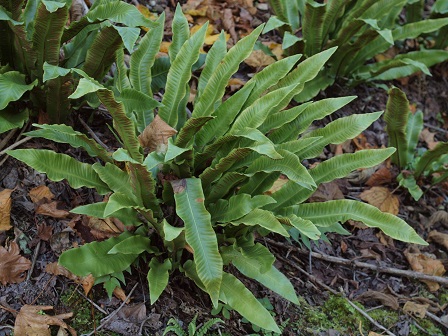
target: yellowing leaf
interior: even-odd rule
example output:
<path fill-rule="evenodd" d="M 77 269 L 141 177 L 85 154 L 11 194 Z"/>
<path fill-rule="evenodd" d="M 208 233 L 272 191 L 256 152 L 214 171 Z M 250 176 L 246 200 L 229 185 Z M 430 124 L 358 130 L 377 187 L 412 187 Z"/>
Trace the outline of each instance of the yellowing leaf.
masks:
<path fill-rule="evenodd" d="M 69 313 L 52 316 L 42 312 L 53 309 L 53 306 L 42 306 L 24 305 L 21 309 L 15 320 L 14 331 L 14 335 L 21 336 L 50 336 L 51 332 L 49 326 L 52 325 L 56 325 L 68 330 L 72 336 L 77 336 L 76 331 L 64 322 L 63 320 L 72 317 L 73 313 Z"/>
<path fill-rule="evenodd" d="M 10 224 L 10 213 L 12 204 L 11 197 L 10 197 L 13 190 L 11 189 L 5 189 L 0 192 L 0 231 L 4 231 L 8 230 L 12 227 Z"/>
<path fill-rule="evenodd" d="M 361 199 L 378 208 L 384 212 L 390 213 L 394 215 L 397 215 L 399 211 L 399 201 L 398 197 L 392 194 L 388 188 L 380 187 L 372 187 L 372 188 L 361 193 L 360 196 Z"/>
<path fill-rule="evenodd" d="M 419 249 L 412 250 L 408 249 L 404 251 L 404 254 L 412 268 L 415 271 L 430 275 L 442 276 L 445 272 L 445 269 L 441 261 L 425 254 L 420 253 Z M 426 280 L 421 280 L 428 285 L 428 287 L 431 292 L 437 291 L 440 287 L 438 283 Z"/>
<path fill-rule="evenodd" d="M 171 45 L 171 42 L 163 41 L 162 41 L 160 45 L 159 51 L 163 53 L 168 53 L 170 45 Z"/>
<path fill-rule="evenodd" d="M 30 261 L 19 254 L 20 250 L 18 244 L 12 241 L 8 249 L 0 245 L 0 282 L 4 285 L 11 283 L 19 283 L 24 281 L 25 277 L 23 273 L 30 269 L 31 265 Z"/>

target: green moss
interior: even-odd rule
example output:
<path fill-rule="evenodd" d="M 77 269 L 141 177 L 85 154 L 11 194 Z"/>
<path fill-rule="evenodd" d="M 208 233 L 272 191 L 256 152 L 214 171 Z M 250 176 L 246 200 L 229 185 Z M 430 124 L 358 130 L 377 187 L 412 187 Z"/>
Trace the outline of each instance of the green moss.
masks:
<path fill-rule="evenodd" d="M 67 321 L 70 326 L 76 330 L 78 334 L 87 333 L 91 332 L 95 326 L 100 326 L 100 320 L 105 316 L 94 308 L 92 309 L 91 303 L 87 301 L 84 297 L 75 290 L 75 286 L 70 286 L 66 292 L 60 296 L 61 303 L 70 311 L 73 312 L 73 317 Z M 97 336 L 118 336 L 118 334 L 105 331 L 101 331 L 96 333 Z"/>

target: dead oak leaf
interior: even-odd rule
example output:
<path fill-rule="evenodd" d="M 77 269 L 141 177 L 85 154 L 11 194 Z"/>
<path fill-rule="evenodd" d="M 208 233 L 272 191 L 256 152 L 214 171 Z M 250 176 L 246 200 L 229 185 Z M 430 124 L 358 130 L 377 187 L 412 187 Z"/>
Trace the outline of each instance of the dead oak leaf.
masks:
<path fill-rule="evenodd" d="M 430 275 L 441 276 L 445 273 L 445 269 L 441 261 L 425 254 L 420 253 L 417 249 L 411 251 L 409 248 L 404 251 L 404 254 L 410 265 L 413 270 L 419 272 Z M 431 292 L 437 291 L 441 287 L 438 283 L 426 280 L 422 280 L 428 287 Z"/>
<path fill-rule="evenodd" d="M 53 201 L 49 203 L 43 203 L 37 206 L 36 210 L 36 214 L 38 214 L 48 216 L 55 218 L 66 218 L 70 214 L 68 211 L 59 209 L 57 207 L 57 201 Z"/>
<path fill-rule="evenodd" d="M 384 166 L 379 169 L 374 173 L 370 176 L 366 183 L 367 185 L 372 187 L 382 185 L 389 184 L 392 180 L 393 179 L 392 174 L 390 169 Z"/>
<path fill-rule="evenodd" d="M 429 304 L 417 304 L 411 301 L 407 301 L 403 307 L 403 311 L 407 314 L 414 316 L 418 318 L 424 318 L 426 315 L 427 311 L 429 307 Z"/>
<path fill-rule="evenodd" d="M 18 244 L 12 241 L 7 250 L 4 246 L 0 246 L 0 282 L 4 285 L 11 283 L 19 283 L 23 281 L 24 277 L 23 273 L 30 269 L 31 265 L 30 261 L 19 254 L 20 250 Z"/>
<path fill-rule="evenodd" d="M 149 152 L 152 152 L 156 150 L 159 152 L 165 152 L 167 147 L 169 138 L 177 133 L 177 131 L 169 125 L 158 115 L 156 115 L 152 122 L 145 128 L 138 138 L 142 146 L 149 149 Z"/>
<path fill-rule="evenodd" d="M 435 133 L 430 132 L 426 127 L 420 134 L 420 139 L 425 142 L 429 150 L 435 148 L 438 143 L 438 141 L 434 140 Z"/>
<path fill-rule="evenodd" d="M 261 50 L 255 50 L 249 55 L 250 56 L 243 61 L 250 66 L 255 68 L 267 66 L 275 62 L 274 58 L 266 54 Z"/>
<path fill-rule="evenodd" d="M 50 325 L 56 325 L 68 330 L 72 336 L 76 336 L 77 332 L 62 320 L 72 317 L 73 313 L 69 313 L 51 316 L 44 313 L 44 311 L 53 309 L 53 306 L 42 306 L 24 305 L 21 309 L 15 320 L 14 331 L 14 335 L 19 336 L 51 336 Z"/>
<path fill-rule="evenodd" d="M 388 188 L 382 187 L 372 187 L 371 189 L 363 191 L 360 195 L 360 198 L 365 201 L 381 210 L 381 211 L 393 214 L 393 215 L 397 215 L 399 211 L 399 201 L 398 197 L 392 194 Z"/>
<path fill-rule="evenodd" d="M 384 305 L 393 309 L 394 310 L 398 310 L 399 306 L 398 299 L 394 296 L 393 295 L 377 291 L 369 290 L 367 290 L 367 291 L 357 297 L 356 299 L 365 302 L 378 301 L 382 303 Z"/>
<path fill-rule="evenodd" d="M 10 215 L 12 203 L 11 198 L 11 194 L 13 191 L 13 189 L 5 189 L 0 192 L 0 231 L 4 231 L 8 230 L 13 227 L 10 224 Z"/>

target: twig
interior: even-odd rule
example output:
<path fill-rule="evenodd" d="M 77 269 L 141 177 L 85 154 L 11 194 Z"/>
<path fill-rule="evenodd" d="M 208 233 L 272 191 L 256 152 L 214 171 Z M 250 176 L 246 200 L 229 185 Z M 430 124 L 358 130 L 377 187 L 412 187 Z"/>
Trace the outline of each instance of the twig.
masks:
<path fill-rule="evenodd" d="M 32 137 L 26 137 L 21 140 L 16 142 L 10 146 L 5 149 L 1 151 L 0 152 L 0 156 L 5 154 L 6 152 L 7 151 L 15 148 L 28 141 L 32 139 Z"/>
<path fill-rule="evenodd" d="M 138 283 L 136 283 L 129 293 L 125 300 L 123 301 L 119 307 L 108 316 L 102 320 L 102 323 L 96 329 L 88 334 L 84 334 L 81 336 L 90 336 L 94 334 L 98 331 L 102 329 L 105 325 L 107 325 L 112 318 L 120 311 L 127 302 L 135 289 L 138 285 Z"/>
<path fill-rule="evenodd" d="M 371 319 L 370 315 L 363 310 L 346 297 L 344 293 L 341 290 L 341 296 L 356 310 L 374 325 L 379 329 L 384 331 L 387 334 L 392 336 L 396 336 L 395 334 L 391 332 L 372 318 Z"/>
<path fill-rule="evenodd" d="M 99 138 L 87 124 L 79 115 L 78 118 L 80 122 L 83 126 L 97 143 L 101 145 L 101 146 L 107 150 L 109 150 L 108 146 L 102 142 Z"/>
<path fill-rule="evenodd" d="M 441 319 L 437 316 L 428 311 L 426 311 L 426 315 L 446 328 L 448 328 L 448 324 L 446 323 Z"/>
<path fill-rule="evenodd" d="M 443 133 L 448 134 L 448 131 L 442 128 L 428 124 L 429 123 L 424 123 L 424 126 L 438 131 Z"/>
<path fill-rule="evenodd" d="M 26 280 L 30 280 L 31 276 L 32 273 L 35 266 L 36 261 L 38 254 L 39 251 L 41 246 L 41 240 L 39 240 L 35 249 L 33 256 L 33 258 L 30 270 L 28 272 Z"/>
<path fill-rule="evenodd" d="M 82 296 L 90 303 L 99 311 L 105 315 L 109 314 L 92 300 L 89 298 L 77 288 L 75 290 Z"/>
<path fill-rule="evenodd" d="M 403 276 L 416 279 L 422 280 L 426 280 L 436 282 L 443 285 L 448 285 L 448 277 L 435 276 L 426 274 L 419 272 L 407 270 L 403 270 L 395 268 L 389 267 L 384 267 L 363 262 L 336 257 L 314 252 L 311 252 L 312 257 L 330 262 L 344 265 L 349 266 L 354 266 L 360 268 L 365 268 L 373 270 L 379 272 Z M 291 248 L 301 254 L 307 255 L 310 253 L 307 249 L 306 251 L 295 247 Z M 284 245 L 267 238 L 266 241 L 273 245 L 280 247 L 284 247 Z M 291 257 L 300 260 L 294 256 Z"/>
<path fill-rule="evenodd" d="M 4 147 L 13 136 L 17 130 L 18 129 L 14 129 L 10 130 L 8 134 L 5 137 L 0 143 L 0 150 Z"/>

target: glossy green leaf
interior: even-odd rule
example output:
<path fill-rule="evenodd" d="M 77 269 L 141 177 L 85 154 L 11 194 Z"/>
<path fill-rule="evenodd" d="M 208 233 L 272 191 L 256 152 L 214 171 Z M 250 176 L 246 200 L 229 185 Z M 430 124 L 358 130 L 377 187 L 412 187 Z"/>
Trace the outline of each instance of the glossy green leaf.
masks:
<path fill-rule="evenodd" d="M 33 87 L 37 85 L 37 80 L 27 85 L 25 81 L 25 76 L 17 71 L 10 71 L 0 75 L 0 110 L 5 109 L 10 102 L 19 100 L 23 95 L 24 93 L 33 89 Z"/>
<path fill-rule="evenodd" d="M 129 254 L 138 255 L 146 251 L 152 254 L 153 250 L 151 247 L 151 243 L 150 238 L 138 235 L 133 236 L 129 237 L 118 243 L 108 251 L 108 254 L 124 254 L 128 255 Z"/>
<path fill-rule="evenodd" d="M 87 187 L 96 189 L 98 193 L 103 194 L 111 191 L 106 184 L 100 179 L 98 175 L 89 164 L 79 162 L 67 155 L 48 150 L 20 149 L 18 150 L 11 150 L 7 152 L 7 154 L 23 162 L 42 173 L 46 173 L 49 179 L 56 182 L 65 179 L 74 188 Z"/>
<path fill-rule="evenodd" d="M 270 211 L 259 209 L 255 209 L 243 217 L 235 220 L 232 220 L 231 223 L 236 225 L 240 224 L 244 224 L 252 226 L 258 225 L 268 230 L 282 235 L 286 237 L 290 237 L 288 233 L 283 227 L 277 218 L 273 215 L 274 214 Z"/>
<path fill-rule="evenodd" d="M 147 275 L 147 279 L 149 284 L 150 296 L 151 305 L 155 303 L 162 293 L 166 287 L 168 283 L 169 277 L 169 272 L 172 267 L 171 260 L 167 259 L 161 264 L 155 257 L 150 260 L 149 266 L 150 268 Z"/>
<path fill-rule="evenodd" d="M 220 300 L 229 305 L 233 309 L 235 310 L 252 323 L 253 323 L 264 329 L 280 333 L 280 330 L 270 314 L 245 286 L 243 283 L 234 276 L 228 273 L 223 273 L 220 295 Z"/>
<path fill-rule="evenodd" d="M 138 256 L 138 254 L 108 254 L 109 251 L 117 244 L 123 241 L 131 236 L 130 232 L 126 232 L 117 237 L 100 242 L 94 242 L 85 244 L 78 248 L 74 248 L 63 252 L 59 259 L 59 263 L 73 273 L 79 276 L 86 276 L 91 274 L 96 278 L 105 275 L 125 270 L 131 265 Z"/>
<path fill-rule="evenodd" d="M 218 245 L 216 235 L 211 224 L 211 217 L 204 205 L 204 196 L 200 179 L 193 178 L 171 181 L 173 187 L 176 204 L 176 214 L 184 221 L 185 229 L 185 237 L 187 242 L 192 248 L 194 252 L 194 259 L 199 277 L 204 284 L 215 307 L 217 304 L 222 278 L 223 270 L 222 272 L 223 264 L 218 249 Z"/>
<path fill-rule="evenodd" d="M 29 115 L 29 109 L 24 109 L 17 112 L 12 109 L 8 108 L 0 111 L 0 134 L 15 128 L 21 128 L 28 119 Z"/>

